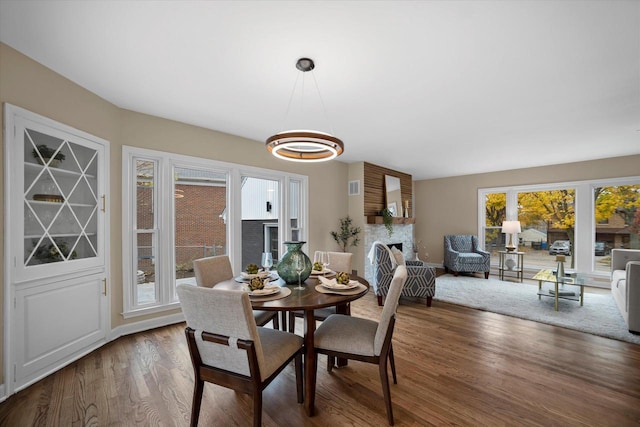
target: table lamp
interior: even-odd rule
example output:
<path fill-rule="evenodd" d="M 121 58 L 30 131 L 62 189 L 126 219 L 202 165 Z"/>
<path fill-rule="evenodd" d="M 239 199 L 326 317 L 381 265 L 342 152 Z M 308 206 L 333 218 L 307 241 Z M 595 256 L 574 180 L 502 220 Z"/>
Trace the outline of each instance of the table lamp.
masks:
<path fill-rule="evenodd" d="M 521 233 L 521 226 L 519 221 L 503 221 L 502 226 L 502 233 L 509 234 L 509 242 L 505 249 L 510 252 L 514 252 L 516 248 L 513 242 L 513 233 Z"/>

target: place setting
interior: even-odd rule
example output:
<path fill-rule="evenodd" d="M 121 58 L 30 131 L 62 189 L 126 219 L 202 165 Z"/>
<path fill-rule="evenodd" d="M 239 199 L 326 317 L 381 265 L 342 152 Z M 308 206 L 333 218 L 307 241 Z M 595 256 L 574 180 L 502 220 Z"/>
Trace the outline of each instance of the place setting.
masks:
<path fill-rule="evenodd" d="M 317 251 L 314 256 L 314 260 L 310 276 L 317 279 L 319 276 L 328 277 L 335 277 L 336 272 L 328 268 L 330 261 L 328 252 L 322 251 Z"/>
<path fill-rule="evenodd" d="M 329 278 L 322 276 L 318 276 L 319 284 L 315 286 L 315 290 L 321 293 L 331 293 L 345 295 L 355 295 L 367 289 L 367 287 L 356 280 L 350 279 L 349 273 L 343 272 L 337 272 L 333 278 Z"/>
<path fill-rule="evenodd" d="M 257 265 L 253 264 L 249 264 L 246 268 L 236 280 L 243 283 L 243 289 L 247 291 L 252 300 L 269 301 L 283 298 L 291 294 L 291 290 L 286 287 L 282 287 L 275 283 L 279 278 L 277 272 L 269 270 L 273 267 L 273 259 L 271 253 L 263 253 L 261 262 L 263 269 L 259 270 Z"/>

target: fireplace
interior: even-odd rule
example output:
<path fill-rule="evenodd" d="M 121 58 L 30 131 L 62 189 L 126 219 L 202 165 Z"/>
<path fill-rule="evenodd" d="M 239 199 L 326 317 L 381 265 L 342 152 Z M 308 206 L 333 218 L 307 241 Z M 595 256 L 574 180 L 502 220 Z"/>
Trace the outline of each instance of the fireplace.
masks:
<path fill-rule="evenodd" d="M 388 243 L 387 245 L 389 248 L 390 249 L 394 247 L 396 247 L 401 253 L 403 250 L 403 243 L 399 242 L 401 243 Z"/>

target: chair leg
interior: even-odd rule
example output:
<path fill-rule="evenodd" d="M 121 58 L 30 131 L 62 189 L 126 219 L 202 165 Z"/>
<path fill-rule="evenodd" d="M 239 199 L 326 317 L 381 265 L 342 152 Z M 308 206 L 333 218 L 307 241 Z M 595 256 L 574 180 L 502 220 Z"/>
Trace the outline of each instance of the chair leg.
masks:
<path fill-rule="evenodd" d="M 453 273 L 454 277 L 458 277 L 459 272 L 455 271 Z"/>
<path fill-rule="evenodd" d="M 287 313 L 289 317 L 288 328 L 290 333 L 295 333 L 295 316 L 293 312 L 289 312 Z"/>
<path fill-rule="evenodd" d="M 201 405 L 202 396 L 203 394 L 204 382 L 196 377 L 194 383 L 194 392 L 193 396 L 191 417 L 190 424 L 191 427 L 197 427 Z"/>
<path fill-rule="evenodd" d="M 332 372 L 332 370 L 335 365 L 335 357 L 331 356 L 332 355 L 327 355 L 327 370 L 328 372 Z"/>
<path fill-rule="evenodd" d="M 303 403 L 304 399 L 303 390 L 304 390 L 303 383 L 303 369 L 302 354 L 298 354 L 294 360 L 296 380 L 297 396 L 297 403 Z"/>
<path fill-rule="evenodd" d="M 432 305 L 432 298 L 434 297 L 428 296 L 426 300 L 426 303 L 427 307 L 431 307 Z"/>
<path fill-rule="evenodd" d="M 489 273 L 488 271 L 484 273 L 485 279 L 488 279 L 489 277 Z"/>
<path fill-rule="evenodd" d="M 394 384 L 397 384 L 397 378 L 396 374 L 395 363 L 392 345 L 390 345 L 389 358 L 390 363 L 391 367 L 393 380 Z"/>
<path fill-rule="evenodd" d="M 262 390 L 254 390 L 253 399 L 253 412 L 254 410 L 253 419 L 253 427 L 262 427 Z"/>
<path fill-rule="evenodd" d="M 379 295 L 377 297 L 378 306 L 382 306 L 383 304 L 382 297 L 383 296 Z"/>
<path fill-rule="evenodd" d="M 385 403 L 388 419 L 389 425 L 394 425 L 391 400 L 390 391 L 387 370 L 387 358 L 382 359 L 382 358 L 379 362 L 379 370 Z"/>
<path fill-rule="evenodd" d="M 279 316 L 277 312 L 276 312 L 274 317 L 272 319 L 273 327 L 275 330 L 279 330 L 280 329 L 279 320 Z"/>

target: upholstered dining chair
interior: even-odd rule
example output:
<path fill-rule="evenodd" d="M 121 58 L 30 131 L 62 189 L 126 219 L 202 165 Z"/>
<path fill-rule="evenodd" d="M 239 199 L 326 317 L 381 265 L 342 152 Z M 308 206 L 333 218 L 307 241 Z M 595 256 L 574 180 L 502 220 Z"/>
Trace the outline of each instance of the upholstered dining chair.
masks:
<path fill-rule="evenodd" d="M 422 261 L 404 260 L 400 253 L 401 262 L 407 267 L 408 277 L 401 296 L 410 297 L 425 298 L 427 307 L 431 307 L 433 297 L 436 291 L 436 273 L 435 268 L 425 265 Z M 385 297 L 388 293 L 392 279 L 396 268 L 399 264 L 397 258 L 392 255 L 391 251 L 386 244 L 378 241 L 373 243 L 369 256 L 373 266 L 373 288 L 378 301 L 378 305 L 381 306 Z"/>
<path fill-rule="evenodd" d="M 248 293 L 241 291 L 199 287 L 183 284 L 177 286 L 177 292 L 187 324 L 185 332 L 194 372 L 194 389 L 190 425 L 195 427 L 198 423 L 205 381 L 251 395 L 253 399 L 253 426 L 261 426 L 262 414 L 262 392 L 289 363 L 294 359 L 298 403 L 303 403 L 303 377 L 302 368 L 303 338 L 294 334 L 268 328 L 257 327 L 252 311 Z"/>
<path fill-rule="evenodd" d="M 344 252 L 328 252 L 330 263 L 328 267 L 331 270 L 337 272 L 346 272 L 350 274 L 353 274 L 352 263 L 353 254 Z M 314 315 L 316 319 L 322 321 L 332 314 L 336 314 L 336 307 L 327 307 L 325 308 L 314 310 Z M 289 331 L 293 332 L 295 328 L 295 318 L 304 318 L 304 313 L 300 311 L 289 312 Z M 350 313 L 350 306 L 347 304 L 347 313 Z M 316 251 L 317 254 L 320 251 Z"/>
<path fill-rule="evenodd" d="M 329 316 L 318 328 L 314 335 L 315 342 L 314 346 L 317 353 L 326 354 L 329 359 L 328 370 L 331 372 L 335 358 L 343 358 L 361 361 L 378 365 L 389 426 L 394 424 L 390 391 L 387 368 L 389 362 L 391 367 L 394 384 L 397 384 L 397 380 L 392 345 L 392 338 L 399 298 L 408 276 L 406 266 L 397 266 L 384 305 L 379 322 L 367 319 L 337 314 Z"/>
<path fill-rule="evenodd" d="M 452 272 L 456 277 L 461 272 L 480 272 L 484 273 L 485 278 L 488 279 L 490 271 L 490 253 L 481 249 L 479 245 L 478 237 L 474 235 L 444 235 L 444 266 L 445 272 Z"/>
<path fill-rule="evenodd" d="M 218 283 L 227 280 L 233 280 L 233 276 L 232 267 L 228 255 L 220 255 L 218 256 L 208 257 L 195 260 L 193 262 L 194 271 L 197 285 L 203 287 L 212 288 Z M 272 321 L 274 329 L 279 329 L 279 323 L 278 312 L 272 311 L 254 310 L 254 317 L 258 326 L 263 326 Z"/>

